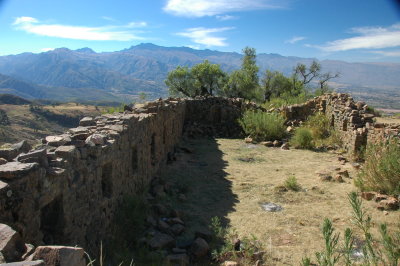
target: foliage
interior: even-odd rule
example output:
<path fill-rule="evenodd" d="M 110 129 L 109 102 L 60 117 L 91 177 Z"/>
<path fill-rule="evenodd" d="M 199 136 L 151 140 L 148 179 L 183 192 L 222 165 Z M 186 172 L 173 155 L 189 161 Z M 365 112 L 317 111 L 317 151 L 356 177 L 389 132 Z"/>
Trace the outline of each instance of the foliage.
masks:
<path fill-rule="evenodd" d="M 254 254 L 257 252 L 262 250 L 262 246 L 260 241 L 253 235 L 250 237 L 244 237 L 240 239 L 240 243 L 241 244 L 237 245 L 239 237 L 236 231 L 232 229 L 230 230 L 227 228 L 222 226 L 219 218 L 214 216 L 211 220 L 210 228 L 213 234 L 213 238 L 210 244 L 212 251 L 212 259 L 218 262 L 223 262 L 228 260 L 232 260 L 237 261 L 240 263 L 247 262 L 245 263 L 254 262 Z"/>
<path fill-rule="evenodd" d="M 176 69 L 168 73 L 167 79 L 164 81 L 169 88 L 170 95 L 187 96 L 185 97 L 205 96 L 209 96 L 217 94 L 221 91 L 225 83 L 226 76 L 225 72 L 223 72 L 218 64 L 210 64 L 208 60 L 205 61 L 196 65 L 191 68 L 178 66 Z"/>
<path fill-rule="evenodd" d="M 400 195 L 400 145 L 399 141 L 394 139 L 385 143 L 369 144 L 365 153 L 365 164 L 354 183 L 363 191 L 376 191 L 387 194 Z"/>
<path fill-rule="evenodd" d="M 293 175 L 290 176 L 286 179 L 284 183 L 284 187 L 289 190 L 298 191 L 301 189 L 300 185 L 299 185 L 295 176 Z"/>
<path fill-rule="evenodd" d="M 224 88 L 224 95 L 231 97 L 238 97 L 246 99 L 252 100 L 256 99 L 259 87 L 259 81 L 258 74 L 259 68 L 256 64 L 256 51 L 254 48 L 246 47 L 242 50 L 244 54 L 242 61 L 241 69 L 232 72 Z"/>
<path fill-rule="evenodd" d="M 264 107 L 268 109 L 273 108 L 279 108 L 285 106 L 304 103 L 311 98 L 312 98 L 312 94 L 311 94 L 306 91 L 304 91 L 299 94 L 294 96 L 290 93 L 284 93 L 282 94 L 278 97 L 273 97 L 269 99 L 269 101 L 264 103 L 263 106 Z"/>
<path fill-rule="evenodd" d="M 290 77 L 285 77 L 282 72 L 266 70 L 264 77 L 262 81 L 262 88 L 264 101 L 271 101 L 271 99 L 281 98 L 285 99 L 294 98 L 301 94 L 306 92 L 304 88 L 303 84 L 296 80 L 294 76 Z"/>
<path fill-rule="evenodd" d="M 258 141 L 267 140 L 277 140 L 282 138 L 285 134 L 286 127 L 284 126 L 285 120 L 283 116 L 277 113 L 268 113 L 260 111 L 254 111 L 250 110 L 245 112 L 239 122 L 245 133 L 254 139 Z"/>
<path fill-rule="evenodd" d="M 352 222 L 363 234 L 364 240 L 361 247 L 355 246 L 353 232 L 350 228 L 346 228 L 344 234 L 344 241 L 343 245 L 339 245 L 340 233 L 334 233 L 334 229 L 332 223 L 329 219 L 325 219 L 322 230 L 325 243 L 325 247 L 324 251 L 315 253 L 318 265 L 330 266 L 337 265 L 354 265 L 355 261 L 352 255 L 355 249 L 361 248 L 362 254 L 363 265 L 390 265 L 394 266 L 399 264 L 400 258 L 400 232 L 393 233 L 389 233 L 386 223 L 379 226 L 380 236 L 380 240 L 374 239 L 371 233 L 371 228 L 373 225 L 371 218 L 365 211 L 362 206 L 362 201 L 358 197 L 356 192 L 353 192 L 348 195 L 349 202 L 352 208 L 353 214 Z M 301 266 L 312 265 L 310 258 L 307 257 L 302 259 Z"/>
<path fill-rule="evenodd" d="M 102 110 L 102 114 L 113 114 L 119 112 L 123 112 L 124 110 L 124 104 L 120 104 L 121 105 L 113 107 L 109 107 L 109 108 L 104 110 L 103 112 Z"/>
<path fill-rule="evenodd" d="M 293 147 L 303 149 L 313 149 L 314 147 L 312 132 L 309 128 L 303 127 L 299 127 L 301 128 L 296 129 L 294 134 L 290 140 L 290 143 Z"/>
<path fill-rule="evenodd" d="M 312 132 L 313 137 L 316 139 L 324 139 L 328 137 L 329 137 L 331 130 L 331 126 L 330 119 L 323 113 L 318 112 L 307 119 L 306 125 Z"/>

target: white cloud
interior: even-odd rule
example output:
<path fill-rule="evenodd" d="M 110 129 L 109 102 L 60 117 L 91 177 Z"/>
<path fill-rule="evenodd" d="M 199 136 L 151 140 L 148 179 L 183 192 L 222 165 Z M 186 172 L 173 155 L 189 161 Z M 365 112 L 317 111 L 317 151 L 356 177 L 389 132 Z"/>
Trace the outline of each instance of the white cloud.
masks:
<path fill-rule="evenodd" d="M 400 46 L 400 24 L 395 24 L 387 28 L 381 27 L 365 27 L 353 28 L 350 32 L 359 36 L 343 39 L 341 39 L 329 42 L 324 45 L 307 45 L 310 47 L 315 47 L 327 52 L 331 52 L 344 51 L 358 49 L 380 49 L 385 48 L 396 47 Z"/>
<path fill-rule="evenodd" d="M 294 36 L 292 39 L 284 41 L 286 42 L 284 43 L 288 43 L 293 44 L 295 43 L 306 39 L 306 37 L 300 36 Z"/>
<path fill-rule="evenodd" d="M 237 18 L 236 16 L 226 15 L 217 15 L 216 18 L 221 21 L 224 21 L 237 19 Z"/>
<path fill-rule="evenodd" d="M 387 57 L 400 57 L 400 50 L 397 50 L 393 51 L 371 51 L 371 53 L 373 53 L 381 55 Z"/>
<path fill-rule="evenodd" d="M 41 52 L 46 52 L 54 50 L 56 48 L 43 48 L 42 47 Z"/>
<path fill-rule="evenodd" d="M 212 16 L 222 14 L 229 12 L 233 12 L 249 10 L 268 9 L 274 9 L 282 7 L 282 1 L 279 2 L 275 0 L 168 0 L 166 6 L 164 7 L 164 11 L 177 16 L 190 17 L 195 17 Z"/>
<path fill-rule="evenodd" d="M 227 46 L 226 39 L 227 38 L 223 37 L 212 36 L 216 33 L 223 32 L 228 30 L 235 29 L 231 27 L 213 28 L 209 28 L 199 27 L 197 28 L 190 28 L 186 30 L 183 32 L 176 33 L 177 35 L 190 38 L 192 42 L 204 45 L 208 47 L 213 46 Z"/>
<path fill-rule="evenodd" d="M 31 33 L 38 35 L 53 37 L 84 40 L 111 41 L 122 41 L 143 40 L 144 38 L 136 35 L 136 33 L 131 30 L 125 30 L 128 28 L 133 28 L 144 27 L 148 24 L 144 22 L 131 22 L 126 25 L 118 26 L 88 27 L 84 26 L 75 26 L 56 24 L 45 24 L 34 18 L 30 17 L 17 17 L 13 24 L 16 29 Z"/>

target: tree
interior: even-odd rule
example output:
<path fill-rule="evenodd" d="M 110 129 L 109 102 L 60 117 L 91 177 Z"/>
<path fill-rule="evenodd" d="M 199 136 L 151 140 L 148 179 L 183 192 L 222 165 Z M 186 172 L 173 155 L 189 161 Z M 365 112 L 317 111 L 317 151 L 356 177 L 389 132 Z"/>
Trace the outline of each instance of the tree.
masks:
<path fill-rule="evenodd" d="M 256 64 L 256 51 L 254 48 L 246 47 L 242 50 L 244 54 L 242 61 L 241 69 L 236 71 L 232 72 L 226 85 L 224 89 L 225 95 L 232 97 L 238 97 L 248 99 L 253 99 L 257 97 L 257 92 L 259 88 L 259 81 L 258 74 L 259 68 Z"/>
<path fill-rule="evenodd" d="M 264 101 L 268 101 L 272 98 L 279 97 L 284 94 L 293 94 L 292 89 L 292 84 L 291 79 L 283 75 L 281 72 L 275 71 L 266 70 L 264 79 L 262 81 L 262 85 L 261 87 L 263 92 L 264 100 Z"/>
<path fill-rule="evenodd" d="M 178 66 L 176 69 L 169 72 L 166 80 L 164 81 L 169 88 L 170 94 L 174 95 L 190 97 L 201 96 L 211 96 L 220 93 L 223 87 L 226 82 L 226 74 L 221 70 L 220 65 L 216 64 L 211 64 L 207 59 L 205 61 L 196 65 L 191 68 Z"/>
<path fill-rule="evenodd" d="M 169 72 L 166 80 L 165 81 L 166 85 L 169 87 L 169 91 L 171 95 L 184 96 L 188 97 L 192 97 L 196 96 L 196 92 L 194 86 L 194 79 L 189 68 L 188 67 L 184 67 L 178 66 L 176 69 Z"/>

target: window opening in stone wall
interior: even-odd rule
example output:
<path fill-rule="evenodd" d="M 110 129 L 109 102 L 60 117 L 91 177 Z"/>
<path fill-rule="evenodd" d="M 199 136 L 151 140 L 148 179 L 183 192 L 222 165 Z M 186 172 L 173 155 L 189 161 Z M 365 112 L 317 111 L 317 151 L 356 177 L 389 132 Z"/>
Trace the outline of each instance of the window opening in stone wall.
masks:
<path fill-rule="evenodd" d="M 58 244 L 62 243 L 63 239 L 64 220 L 64 216 L 63 203 L 62 197 L 58 197 L 41 209 L 41 220 L 40 229 L 43 234 L 43 242 L 48 245 L 54 244 Z"/>
<path fill-rule="evenodd" d="M 102 169 L 102 177 L 101 182 L 103 197 L 110 198 L 112 195 L 112 163 L 108 163 L 104 165 Z"/>

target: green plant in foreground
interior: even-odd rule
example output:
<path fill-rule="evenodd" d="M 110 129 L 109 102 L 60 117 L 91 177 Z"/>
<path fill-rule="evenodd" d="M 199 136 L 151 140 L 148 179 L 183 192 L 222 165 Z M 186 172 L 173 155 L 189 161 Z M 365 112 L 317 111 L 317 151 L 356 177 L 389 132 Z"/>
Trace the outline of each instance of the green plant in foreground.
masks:
<path fill-rule="evenodd" d="M 363 191 L 376 191 L 387 194 L 396 195 L 400 195 L 400 143 L 396 140 L 392 139 L 386 143 L 369 144 L 365 152 L 365 164 L 355 181 L 355 185 L 359 187 Z"/>
<path fill-rule="evenodd" d="M 302 149 L 310 149 L 314 148 L 313 138 L 312 133 L 310 129 L 303 127 L 301 127 L 297 129 L 296 130 L 290 141 L 291 146 Z"/>
<path fill-rule="evenodd" d="M 239 122 L 243 129 L 245 133 L 254 139 L 258 141 L 267 140 L 276 140 L 281 139 L 284 137 L 286 130 L 285 124 L 285 120 L 283 116 L 277 113 L 268 113 L 260 111 L 250 111 L 245 112 Z"/>
<path fill-rule="evenodd" d="M 352 221 L 354 225 L 360 229 L 363 234 L 364 240 L 362 248 L 362 253 L 363 265 L 389 265 L 393 266 L 398 265 L 400 258 L 400 232 L 391 235 L 388 231 L 386 224 L 381 224 L 379 228 L 381 239 L 380 241 L 373 239 L 373 237 L 370 230 L 372 226 L 371 218 L 362 207 L 362 201 L 358 197 L 356 192 L 352 192 L 347 196 L 352 207 L 353 213 L 353 217 Z M 344 244 L 341 249 L 338 248 L 339 234 L 334 234 L 334 229 L 330 220 L 326 218 L 323 225 L 323 234 L 325 241 L 325 251 L 315 253 L 318 265 L 332 266 L 336 264 L 340 264 L 340 259 L 343 257 L 345 265 L 353 265 L 354 263 L 352 256 L 354 249 L 354 242 L 353 233 L 350 228 L 346 228 L 344 236 Z M 311 259 L 307 257 L 302 259 L 301 266 L 311 265 Z"/>
<path fill-rule="evenodd" d="M 289 190 L 298 191 L 299 191 L 301 187 L 300 186 L 297 181 L 296 177 L 293 175 L 290 176 L 286 179 L 284 183 L 284 187 Z"/>

